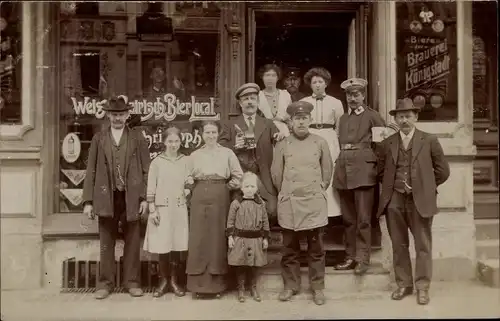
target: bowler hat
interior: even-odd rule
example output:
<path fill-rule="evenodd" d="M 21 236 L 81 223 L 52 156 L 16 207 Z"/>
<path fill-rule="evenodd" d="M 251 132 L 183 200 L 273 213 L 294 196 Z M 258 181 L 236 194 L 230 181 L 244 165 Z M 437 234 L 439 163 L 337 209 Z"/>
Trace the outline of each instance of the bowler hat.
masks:
<path fill-rule="evenodd" d="M 414 106 L 413 101 L 409 98 L 406 98 L 402 99 L 398 99 L 396 105 L 396 109 L 388 111 L 391 116 L 395 116 L 398 112 L 406 111 L 410 111 L 419 112 L 420 108 Z"/>
<path fill-rule="evenodd" d="M 287 113 L 291 116 L 293 116 L 299 114 L 310 114 L 312 111 L 314 107 L 311 103 L 304 101 L 298 101 L 291 103 L 287 108 Z"/>
<path fill-rule="evenodd" d="M 246 83 L 238 88 L 235 93 L 235 96 L 237 100 L 241 98 L 240 97 L 250 94 L 258 94 L 260 90 L 260 87 L 255 83 Z"/>
<path fill-rule="evenodd" d="M 108 100 L 108 102 L 104 105 L 102 109 L 105 111 L 114 112 L 122 112 L 127 111 L 133 108 L 133 107 L 128 104 L 123 97 L 119 96 L 120 97 L 114 97 Z"/>

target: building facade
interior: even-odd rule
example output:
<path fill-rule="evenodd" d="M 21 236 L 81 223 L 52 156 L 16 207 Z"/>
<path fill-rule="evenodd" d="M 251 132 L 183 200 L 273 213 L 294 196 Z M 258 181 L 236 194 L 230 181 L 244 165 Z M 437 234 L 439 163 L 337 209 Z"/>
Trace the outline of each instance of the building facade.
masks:
<path fill-rule="evenodd" d="M 240 2 L 120 2 L 2 3 L 2 90 L 0 134 L 0 170 L 2 257 L 1 287 L 6 289 L 48 287 L 61 287 L 62 262 L 68 259 L 99 260 L 97 224 L 83 216 L 81 200 L 87 153 L 92 136 L 105 122 L 102 105 L 110 95 L 124 95 L 133 107 L 134 116 L 150 146 L 151 158 L 159 152 L 163 128 L 172 122 L 183 129 L 183 149 L 188 153 L 201 145 L 201 136 L 195 121 L 208 118 L 226 120 L 238 114 L 234 91 L 246 81 L 260 82 L 257 71 L 264 63 L 277 63 L 284 71 L 294 68 L 304 74 L 310 67 L 323 66 L 330 70 L 333 78 L 327 92 L 343 100 L 339 84 L 348 77 L 357 76 L 369 79 L 368 102 L 389 122 L 397 98 L 410 97 L 422 110 L 418 127 L 439 137 L 451 168 L 451 178 L 438 189 L 440 214 L 435 218 L 434 231 L 435 277 L 439 279 L 473 279 L 478 258 L 476 251 L 476 223 L 478 219 L 498 220 L 498 122 L 496 37 L 487 30 L 497 23 L 495 7 L 467 2 L 310 2 L 306 3 Z M 308 88 L 301 86 L 300 90 L 309 95 Z"/>

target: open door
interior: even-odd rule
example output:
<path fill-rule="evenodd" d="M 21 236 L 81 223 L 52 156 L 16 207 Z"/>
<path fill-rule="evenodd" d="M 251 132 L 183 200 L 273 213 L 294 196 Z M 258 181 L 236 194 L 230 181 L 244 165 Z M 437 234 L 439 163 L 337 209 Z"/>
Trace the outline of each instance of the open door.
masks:
<path fill-rule="evenodd" d="M 356 19 L 354 18 L 351 22 L 349 29 L 348 48 L 348 78 L 355 77 L 356 77 L 357 73 L 356 72 Z"/>
<path fill-rule="evenodd" d="M 251 8 L 248 9 L 247 17 L 248 25 L 247 23 L 248 28 L 247 33 L 247 42 L 248 40 L 247 46 L 248 50 L 247 63 L 246 77 L 248 82 L 255 82 L 255 75 L 256 71 L 255 66 L 255 41 L 256 29 L 255 10 Z"/>

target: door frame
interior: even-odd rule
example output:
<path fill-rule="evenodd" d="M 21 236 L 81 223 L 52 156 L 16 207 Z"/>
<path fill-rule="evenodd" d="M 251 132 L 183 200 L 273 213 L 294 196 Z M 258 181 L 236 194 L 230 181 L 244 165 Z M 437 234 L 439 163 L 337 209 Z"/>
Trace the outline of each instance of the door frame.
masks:
<path fill-rule="evenodd" d="M 322 2 L 316 3 L 312 2 L 284 2 L 280 3 L 274 2 L 249 2 L 246 7 L 246 29 L 247 34 L 246 41 L 246 46 L 248 50 L 246 68 L 246 80 L 249 82 L 255 82 L 255 36 L 256 32 L 255 13 L 258 12 L 338 12 L 336 13 L 348 12 L 356 14 L 355 23 L 355 55 L 354 59 L 355 63 L 355 76 L 367 79 L 369 78 L 368 69 L 368 16 L 371 8 L 371 4 L 366 2 L 340 2 L 332 3 Z"/>

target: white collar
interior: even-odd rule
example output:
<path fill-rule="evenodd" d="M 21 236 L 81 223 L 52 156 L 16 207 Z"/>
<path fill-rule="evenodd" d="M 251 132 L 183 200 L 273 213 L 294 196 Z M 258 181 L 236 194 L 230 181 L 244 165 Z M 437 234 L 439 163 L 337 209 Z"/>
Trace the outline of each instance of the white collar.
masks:
<path fill-rule="evenodd" d="M 349 108 L 349 112 L 348 110 L 349 116 L 354 111 L 355 114 L 358 115 L 359 115 L 365 111 L 365 108 L 362 106 L 361 106 L 357 107 L 357 108 L 353 110 L 354 109 Z"/>
<path fill-rule="evenodd" d="M 410 139 L 412 138 L 415 132 L 415 128 L 417 127 L 414 127 L 410 132 L 408 135 L 404 134 L 400 129 L 399 133 L 400 131 L 400 135 L 403 140 L 407 137 Z"/>

